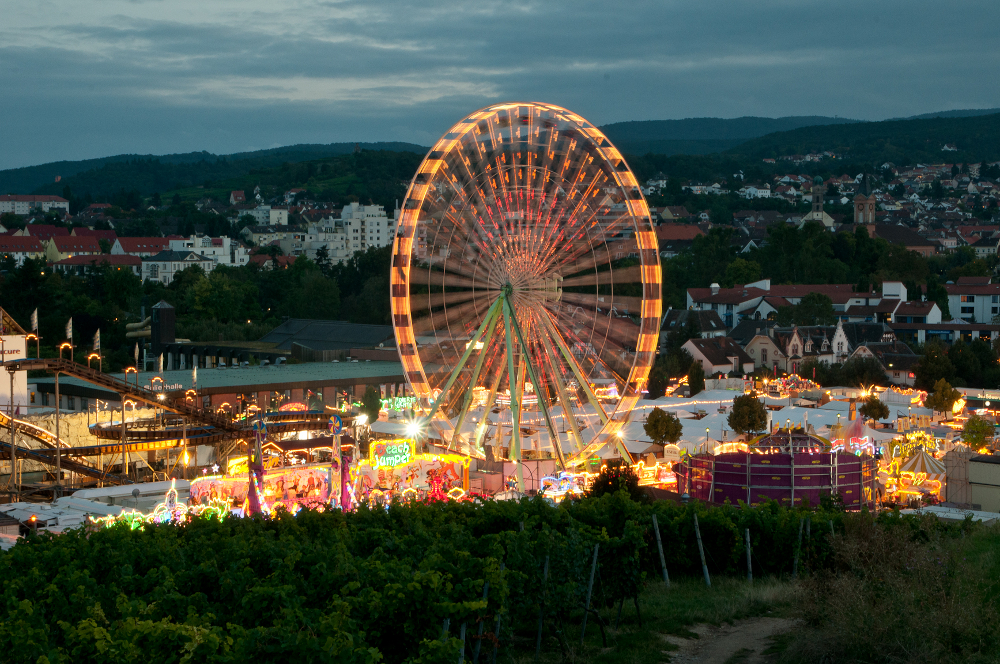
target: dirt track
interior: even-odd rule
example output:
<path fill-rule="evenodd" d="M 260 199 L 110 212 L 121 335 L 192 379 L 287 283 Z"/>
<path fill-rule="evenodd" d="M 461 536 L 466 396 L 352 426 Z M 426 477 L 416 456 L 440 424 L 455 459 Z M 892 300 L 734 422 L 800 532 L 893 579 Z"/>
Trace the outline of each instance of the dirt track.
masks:
<path fill-rule="evenodd" d="M 697 639 L 687 639 L 674 636 L 664 636 L 666 640 L 678 646 L 680 650 L 668 652 L 671 664 L 723 664 L 738 654 L 742 656 L 734 660 L 742 664 L 752 664 L 764 661 L 761 654 L 770 644 L 769 637 L 791 630 L 797 621 L 779 618 L 758 617 L 739 621 L 732 625 L 726 624 L 718 627 L 702 624 L 692 627 L 691 631 L 699 635 Z"/>

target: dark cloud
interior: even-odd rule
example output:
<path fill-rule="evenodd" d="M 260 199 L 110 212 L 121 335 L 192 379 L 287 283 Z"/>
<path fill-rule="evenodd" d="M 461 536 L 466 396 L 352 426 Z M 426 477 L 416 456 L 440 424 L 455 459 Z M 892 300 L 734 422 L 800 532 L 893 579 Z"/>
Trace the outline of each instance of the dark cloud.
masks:
<path fill-rule="evenodd" d="M 65 1 L 17 8 L 0 33 L 0 125 L 0 168 L 126 152 L 157 153 L 202 150 L 229 152 L 291 143 L 360 140 L 405 140 L 428 144 L 464 114 L 490 103 L 510 99 L 541 100 L 564 105 L 596 122 L 705 116 L 822 114 L 877 119 L 945 109 L 1000 106 L 1000 95 L 993 84 L 1000 54 L 994 47 L 1000 4 L 966 0 L 944 3 L 914 0 L 811 2 L 806 0 L 609 2 L 287 2 L 246 1 L 222 11 L 205 2 L 110 2 L 80 6 Z"/>

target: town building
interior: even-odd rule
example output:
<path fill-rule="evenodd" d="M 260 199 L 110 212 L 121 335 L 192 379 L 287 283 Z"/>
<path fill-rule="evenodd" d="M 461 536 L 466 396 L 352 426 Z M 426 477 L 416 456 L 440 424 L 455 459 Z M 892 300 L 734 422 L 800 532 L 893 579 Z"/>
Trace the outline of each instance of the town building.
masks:
<path fill-rule="evenodd" d="M 142 257 L 148 257 L 169 249 L 169 239 L 161 237 L 121 237 L 116 239 L 111 248 L 111 255 L 128 255 Z"/>
<path fill-rule="evenodd" d="M 69 213 L 69 203 L 66 199 L 52 195 L 0 195 L 0 214 L 11 213 L 22 216 L 26 216 L 36 211 L 47 212 L 51 210 L 60 210 L 67 214 Z"/>
<path fill-rule="evenodd" d="M 726 337 L 689 339 L 682 347 L 696 360 L 701 363 L 706 376 L 735 372 L 743 374 L 753 373 L 754 367 L 754 361 L 733 339 Z"/>
<path fill-rule="evenodd" d="M 44 257 L 45 247 L 38 238 L 27 236 L 5 235 L 0 235 L 0 255 L 4 260 L 12 259 L 19 268 L 26 259 L 38 259 Z"/>
<path fill-rule="evenodd" d="M 249 261 L 249 251 L 246 246 L 227 237 L 214 238 L 203 235 L 193 235 L 188 238 L 173 238 L 168 240 L 168 249 L 172 251 L 180 251 L 189 250 L 197 253 L 202 256 L 212 259 L 216 265 L 239 266 L 247 265 Z"/>
<path fill-rule="evenodd" d="M 164 250 L 152 256 L 142 258 L 142 276 L 144 280 L 158 281 L 165 285 L 169 285 L 180 271 L 196 265 L 201 267 L 207 274 L 217 265 L 213 259 L 200 255 L 191 250 L 176 251 Z"/>

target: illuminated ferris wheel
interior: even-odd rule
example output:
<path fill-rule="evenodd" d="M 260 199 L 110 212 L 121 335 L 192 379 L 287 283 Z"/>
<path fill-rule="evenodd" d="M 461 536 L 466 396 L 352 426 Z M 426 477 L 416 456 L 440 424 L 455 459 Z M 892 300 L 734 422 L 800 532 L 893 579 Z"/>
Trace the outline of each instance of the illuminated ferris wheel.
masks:
<path fill-rule="evenodd" d="M 611 441 L 612 445 L 644 388 L 656 351 L 661 309 L 661 278 L 656 239 L 639 185 L 620 153 L 596 127 L 564 108 L 540 103 L 505 103 L 482 109 L 459 122 L 432 147 L 409 186 L 393 248 L 391 291 L 395 334 L 406 377 L 423 408 L 423 424 L 434 428 L 452 450 L 482 458 L 484 441 L 506 449 L 510 460 L 553 455 L 563 467 L 578 465 Z"/>

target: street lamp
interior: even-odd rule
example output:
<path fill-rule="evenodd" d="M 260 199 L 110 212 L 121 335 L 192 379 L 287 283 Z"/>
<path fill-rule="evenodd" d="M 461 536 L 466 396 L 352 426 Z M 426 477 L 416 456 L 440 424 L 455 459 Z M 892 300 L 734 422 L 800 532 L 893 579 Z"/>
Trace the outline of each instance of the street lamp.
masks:
<path fill-rule="evenodd" d="M 97 353 L 91 353 L 87 356 L 88 364 L 88 368 L 92 368 L 91 365 L 91 360 L 95 358 L 99 360 L 99 371 L 103 372 L 102 363 L 102 357 Z"/>
<path fill-rule="evenodd" d="M 66 348 L 69 348 L 71 355 L 71 363 L 73 360 L 73 347 L 71 343 L 67 342 L 63 342 L 59 347 L 59 358 L 62 359 L 63 350 Z"/>
<path fill-rule="evenodd" d="M 136 367 L 127 367 L 125 370 L 125 382 L 128 383 L 128 377 L 129 373 L 135 373 L 136 386 L 138 389 L 138 383 L 139 379 L 138 375 L 138 371 Z"/>
<path fill-rule="evenodd" d="M 40 358 L 40 339 L 39 335 L 33 333 L 29 333 L 31 334 L 26 335 L 26 341 L 35 340 L 36 342 L 36 357 Z"/>

